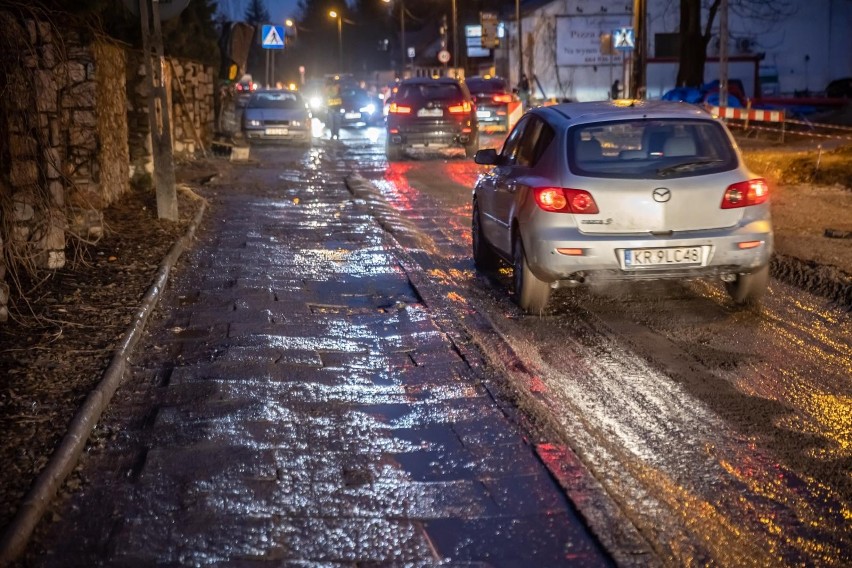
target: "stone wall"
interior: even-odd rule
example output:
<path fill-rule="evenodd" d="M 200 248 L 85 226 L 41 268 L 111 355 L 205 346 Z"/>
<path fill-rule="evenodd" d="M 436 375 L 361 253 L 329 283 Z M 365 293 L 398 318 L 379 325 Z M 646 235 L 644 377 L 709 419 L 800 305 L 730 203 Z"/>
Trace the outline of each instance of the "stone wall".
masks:
<path fill-rule="evenodd" d="M 70 239 L 94 240 L 103 234 L 102 210 L 129 190 L 129 179 L 124 71 L 126 65 L 124 49 L 99 38 L 67 30 L 59 31 L 46 22 L 19 19 L 8 13 L 0 12 L 0 26 L 4 35 L 0 90 L 5 93 L 0 104 L 0 238 L 4 258 L 11 259 L 14 265 L 0 268 L 0 282 L 9 270 L 24 270 L 32 273 L 43 269 L 54 270 L 64 266 L 66 245 Z M 8 299 L 8 288 L 5 282 L 0 286 L 0 321 L 9 316 L 4 301 Z"/>
<path fill-rule="evenodd" d="M 128 189 L 126 127 L 124 116 L 125 97 L 123 84 L 98 79 L 96 68 L 106 73 L 124 68 L 124 50 L 91 36 L 85 38 L 77 31 L 59 31 L 46 22 L 19 19 L 9 13 L 1 12 L 0 27 L 3 31 L 1 92 L 0 109 L 0 132 L 8 135 L 0 144 L 0 236 L 4 259 L 13 263 L 0 269 L 2 277 L 9 270 L 34 272 L 43 269 L 55 270 L 65 265 L 66 237 L 70 234 L 82 239 L 98 238 L 103 232 L 100 211 Z M 8 300 L 8 288 L 5 282 L 0 288 L 0 300 Z M 9 316 L 4 302 L 0 308 L 0 321 Z"/>
<path fill-rule="evenodd" d="M 171 102 L 171 117 L 173 149 L 176 157 L 191 157 L 204 148 L 209 148 L 214 134 L 215 115 L 214 92 L 215 77 L 213 68 L 197 62 L 167 58 L 164 74 L 168 97 Z M 153 174 L 153 162 L 148 117 L 148 81 L 142 52 L 128 52 L 126 76 L 127 80 L 130 168 L 132 178 L 138 181 Z"/>
<path fill-rule="evenodd" d="M 146 74 L 141 54 L 117 45 L 89 31 L 58 29 L 45 22 L 22 19 L 16 14 L 0 11 L 0 152 L 0 322 L 8 319 L 8 272 L 22 270 L 33 274 L 43 269 L 54 270 L 66 265 L 65 249 L 72 240 L 91 241 L 103 236 L 103 210 L 129 190 L 131 178 L 149 177 L 153 170 L 149 130 Z M 169 60 L 165 68 L 171 106 L 172 136 L 176 157 L 190 157 L 211 143 L 214 132 L 214 71 L 198 62 Z"/>

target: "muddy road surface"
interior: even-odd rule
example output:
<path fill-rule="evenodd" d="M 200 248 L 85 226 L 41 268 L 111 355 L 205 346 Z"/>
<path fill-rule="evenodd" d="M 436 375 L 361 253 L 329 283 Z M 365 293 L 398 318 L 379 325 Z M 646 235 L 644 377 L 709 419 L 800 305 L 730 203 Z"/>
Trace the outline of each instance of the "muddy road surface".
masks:
<path fill-rule="evenodd" d="M 491 363 L 506 373 L 516 403 L 541 423 L 550 425 L 560 440 L 569 446 L 664 562 L 673 565 L 849 565 L 852 559 L 852 327 L 849 313 L 823 299 L 775 280 L 761 307 L 741 310 L 732 305 L 720 282 L 650 283 L 557 291 L 552 308 L 544 317 L 524 315 L 510 300 L 511 272 L 508 267 L 486 274 L 474 270 L 470 250 L 471 190 L 480 169 L 458 152 L 417 150 L 400 162 L 386 163 L 380 144 L 353 135 L 340 155 L 355 175 L 349 183 L 431 277 L 472 336 L 491 353 Z M 502 141 L 495 136 L 484 143 L 498 148 Z"/>

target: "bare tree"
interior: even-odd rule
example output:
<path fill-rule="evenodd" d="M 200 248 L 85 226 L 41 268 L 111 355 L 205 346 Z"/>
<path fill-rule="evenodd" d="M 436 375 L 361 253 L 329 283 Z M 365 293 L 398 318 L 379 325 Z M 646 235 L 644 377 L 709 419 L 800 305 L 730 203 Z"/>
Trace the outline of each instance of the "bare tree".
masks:
<path fill-rule="evenodd" d="M 676 82 L 678 87 L 697 87 L 704 83 L 704 71 L 707 55 L 707 48 L 714 36 L 713 29 L 721 2 L 720 0 L 680 0 L 680 19 L 679 66 Z M 794 14 L 796 10 L 793 0 L 729 0 L 729 10 L 742 19 L 758 22 L 762 25 L 768 25 L 782 20 Z M 706 9 L 707 17 L 702 29 L 702 8 Z"/>

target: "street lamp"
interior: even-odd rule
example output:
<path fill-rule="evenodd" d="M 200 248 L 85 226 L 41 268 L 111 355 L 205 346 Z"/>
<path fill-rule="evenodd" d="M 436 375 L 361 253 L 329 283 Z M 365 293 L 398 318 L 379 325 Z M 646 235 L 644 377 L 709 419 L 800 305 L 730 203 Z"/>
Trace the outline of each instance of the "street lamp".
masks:
<path fill-rule="evenodd" d="M 401 72 L 403 75 L 406 68 L 406 61 L 405 28 L 405 20 L 404 16 L 405 12 L 405 7 L 404 0 L 400 0 L 400 40 L 401 62 Z M 384 3 L 390 4 L 393 0 L 383 0 Z"/>
<path fill-rule="evenodd" d="M 342 15 L 333 9 L 328 12 L 329 17 L 337 19 L 338 36 L 339 50 L 339 62 L 340 72 L 343 72 L 343 56 L 342 33 Z"/>
<path fill-rule="evenodd" d="M 294 20 L 288 17 L 285 21 L 285 26 L 288 28 L 293 30 L 293 36 L 295 41 L 298 41 L 298 28 Z"/>

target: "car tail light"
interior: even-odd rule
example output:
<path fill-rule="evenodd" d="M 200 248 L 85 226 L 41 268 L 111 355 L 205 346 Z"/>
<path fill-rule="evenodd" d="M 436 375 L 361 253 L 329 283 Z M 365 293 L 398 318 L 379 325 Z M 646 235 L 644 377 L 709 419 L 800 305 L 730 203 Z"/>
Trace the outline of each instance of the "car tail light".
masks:
<path fill-rule="evenodd" d="M 508 103 L 512 101 L 512 96 L 508 94 L 497 94 L 499 95 L 495 95 L 493 99 L 495 103 Z"/>
<path fill-rule="evenodd" d="M 595 214 L 599 213 L 596 203 L 591 195 L 588 191 L 576 189 L 551 187 L 539 187 L 533 189 L 534 198 L 538 206 L 542 209 L 549 212 L 571 213 L 578 214 Z"/>
<path fill-rule="evenodd" d="M 412 110 L 410 106 L 406 106 L 395 103 L 391 103 L 390 107 L 388 112 L 394 114 L 410 114 Z"/>
<path fill-rule="evenodd" d="M 737 183 L 729 186 L 725 192 L 721 205 L 721 209 L 728 209 L 737 208 L 761 204 L 767 201 L 769 194 L 769 190 L 767 182 L 761 178 L 751 180 Z"/>
<path fill-rule="evenodd" d="M 471 102 L 465 101 L 459 104 L 448 106 L 448 111 L 452 114 L 469 113 L 471 110 Z"/>

